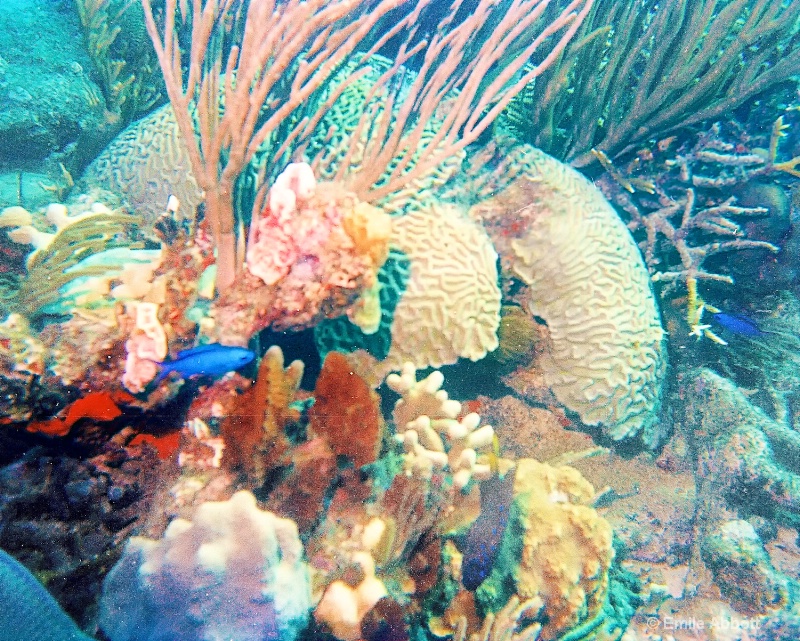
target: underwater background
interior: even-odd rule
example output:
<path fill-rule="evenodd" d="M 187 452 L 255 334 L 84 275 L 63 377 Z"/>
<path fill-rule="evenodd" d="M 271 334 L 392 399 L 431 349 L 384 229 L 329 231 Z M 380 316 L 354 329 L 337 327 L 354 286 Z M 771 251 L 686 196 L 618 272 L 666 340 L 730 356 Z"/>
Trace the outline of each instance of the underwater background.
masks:
<path fill-rule="evenodd" d="M 800 1 L 784 0 L 5 0 L 0 3 L 0 641 L 675 641 L 797 641 L 800 631 Z"/>

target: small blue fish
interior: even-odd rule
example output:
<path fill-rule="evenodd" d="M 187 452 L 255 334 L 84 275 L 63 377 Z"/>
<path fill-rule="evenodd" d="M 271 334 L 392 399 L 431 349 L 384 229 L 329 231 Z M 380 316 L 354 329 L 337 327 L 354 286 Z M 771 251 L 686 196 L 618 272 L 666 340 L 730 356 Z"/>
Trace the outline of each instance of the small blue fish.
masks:
<path fill-rule="evenodd" d="M 158 383 L 172 372 L 176 372 L 184 379 L 197 375 L 218 376 L 241 368 L 253 361 L 255 354 L 246 348 L 222 345 L 217 343 L 212 343 L 179 352 L 174 359 L 159 363 L 161 370 L 154 382 Z"/>
<path fill-rule="evenodd" d="M 761 337 L 773 333 L 767 331 L 761 330 L 756 322 L 744 316 L 725 313 L 726 312 L 718 312 L 713 314 L 713 320 L 723 328 L 734 334 L 750 338 Z"/>

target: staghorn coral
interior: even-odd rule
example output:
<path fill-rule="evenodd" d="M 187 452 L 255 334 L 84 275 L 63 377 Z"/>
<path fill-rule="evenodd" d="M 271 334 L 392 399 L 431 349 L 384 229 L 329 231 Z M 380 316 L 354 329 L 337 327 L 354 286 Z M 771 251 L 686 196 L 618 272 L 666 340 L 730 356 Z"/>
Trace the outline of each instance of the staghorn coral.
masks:
<path fill-rule="evenodd" d="M 706 266 L 721 255 L 749 250 L 777 253 L 780 248 L 769 242 L 748 237 L 745 224 L 768 214 L 768 208 L 737 203 L 734 193 L 748 195 L 757 179 L 774 172 L 773 161 L 750 149 L 755 144 L 733 126 L 718 123 L 675 150 L 669 144 L 641 155 L 637 160 L 619 168 L 604 160 L 608 173 L 596 183 L 612 202 L 620 206 L 630 218 L 629 228 L 642 238 L 640 245 L 654 282 L 664 283 L 660 292 L 663 297 L 681 284 L 687 289 L 686 322 L 690 334 L 726 344 L 703 320 L 703 310 L 720 311 L 705 302 L 699 290 L 700 282 L 734 284 L 731 268 L 717 259 L 713 270 Z M 770 146 L 775 148 L 780 129 L 773 129 Z M 753 253 L 744 252 L 748 261 Z"/>
<path fill-rule="evenodd" d="M 530 618 L 543 620 L 542 639 L 553 639 L 599 614 L 604 606 L 609 588 L 609 573 L 614 555 L 611 526 L 590 506 L 595 494 L 593 487 L 575 469 L 564 466 L 555 468 L 531 459 L 520 459 L 515 469 L 514 500 L 505 534 L 492 572 L 476 591 L 476 601 L 490 612 L 500 610 L 514 594 L 521 600 L 540 599 L 540 610 Z"/>
<path fill-rule="evenodd" d="M 639 438 L 649 448 L 655 448 L 663 437 L 658 415 L 667 361 L 665 336 L 649 276 L 635 242 L 616 212 L 591 183 L 574 170 L 539 151 L 528 146 L 507 146 L 502 142 L 496 147 L 488 146 L 483 157 L 475 158 L 476 168 L 483 160 L 497 165 L 470 188 L 479 202 L 470 210 L 470 215 L 484 224 L 501 257 L 505 277 L 519 279 L 528 287 L 524 296 L 529 312 L 545 320 L 549 333 L 548 348 L 537 362 L 542 369 L 547 383 L 560 403 L 577 414 L 585 425 L 601 426 L 604 434 L 614 440 Z"/>
<path fill-rule="evenodd" d="M 241 490 L 227 501 L 203 503 L 197 508 L 191 520 L 173 519 L 160 541 L 137 536 L 130 539 L 120 560 L 104 581 L 100 619 L 101 627 L 113 641 L 153 641 L 166 638 L 179 638 L 190 641 L 213 638 L 225 638 L 240 641 L 274 641 L 294 639 L 307 620 L 311 604 L 309 576 L 296 524 L 259 509 L 252 494 Z"/>

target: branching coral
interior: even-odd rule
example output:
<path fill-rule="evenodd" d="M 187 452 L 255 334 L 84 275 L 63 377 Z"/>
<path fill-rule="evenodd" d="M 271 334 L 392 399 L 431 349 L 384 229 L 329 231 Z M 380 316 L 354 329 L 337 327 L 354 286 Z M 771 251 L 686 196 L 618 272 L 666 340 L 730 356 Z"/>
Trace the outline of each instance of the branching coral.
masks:
<path fill-rule="evenodd" d="M 702 314 L 707 306 L 698 292 L 698 282 L 703 280 L 734 283 L 730 274 L 709 271 L 703 267 L 706 260 L 721 253 L 749 249 L 759 249 L 777 253 L 778 247 L 768 242 L 745 238 L 742 226 L 732 218 L 762 216 L 769 211 L 762 207 L 736 206 L 736 198 L 727 196 L 724 190 L 743 184 L 773 170 L 770 160 L 725 140 L 719 124 L 697 137 L 692 146 L 686 145 L 676 152 L 666 149 L 657 156 L 662 164 L 658 170 L 656 157 L 650 157 L 648 162 L 636 161 L 630 166 L 631 171 L 621 171 L 606 162 L 611 177 L 598 182 L 604 192 L 630 216 L 630 229 L 643 231 L 644 240 L 640 245 L 654 281 L 667 283 L 669 288 L 682 281 L 687 289 L 687 323 L 692 334 L 707 337 L 718 342 L 722 340 L 703 323 Z M 773 134 L 773 146 L 777 137 Z M 709 306 L 709 311 L 718 311 Z"/>
<path fill-rule="evenodd" d="M 434 471 L 448 471 L 452 476 L 453 488 L 460 491 L 465 488 L 471 479 L 486 479 L 493 473 L 487 458 L 487 451 L 491 448 L 495 432 L 490 425 L 480 425 L 480 417 L 475 413 L 470 413 L 458 420 L 462 404 L 448 398 L 447 392 L 441 389 L 444 379 L 440 372 L 435 371 L 418 382 L 416 378 L 416 370 L 413 364 L 406 363 L 401 374 L 390 374 L 385 383 L 402 397 L 396 404 L 393 415 L 398 441 L 404 444 L 407 473 L 429 478 Z"/>

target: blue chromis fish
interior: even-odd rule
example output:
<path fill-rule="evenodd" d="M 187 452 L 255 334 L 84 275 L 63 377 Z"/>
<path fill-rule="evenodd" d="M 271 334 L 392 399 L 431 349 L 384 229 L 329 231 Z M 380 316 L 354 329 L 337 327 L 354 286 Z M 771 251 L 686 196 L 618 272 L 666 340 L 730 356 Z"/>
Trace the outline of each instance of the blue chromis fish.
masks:
<path fill-rule="evenodd" d="M 762 330 L 756 322 L 744 316 L 721 312 L 713 313 L 713 320 L 723 328 L 734 334 L 750 338 L 754 338 L 763 336 L 773 333 L 768 331 Z"/>
<path fill-rule="evenodd" d="M 21 563 L 0 549 L 0 641 L 95 641 L 90 637 L 83 633 L 74 621 L 64 612 L 56 601 L 37 579 Z"/>
<path fill-rule="evenodd" d="M 154 383 L 160 382 L 172 372 L 176 372 L 184 379 L 197 375 L 218 376 L 243 367 L 253 361 L 255 353 L 245 348 L 234 346 L 227 346 L 216 343 L 212 343 L 179 352 L 174 359 L 159 363 L 161 369 Z"/>

